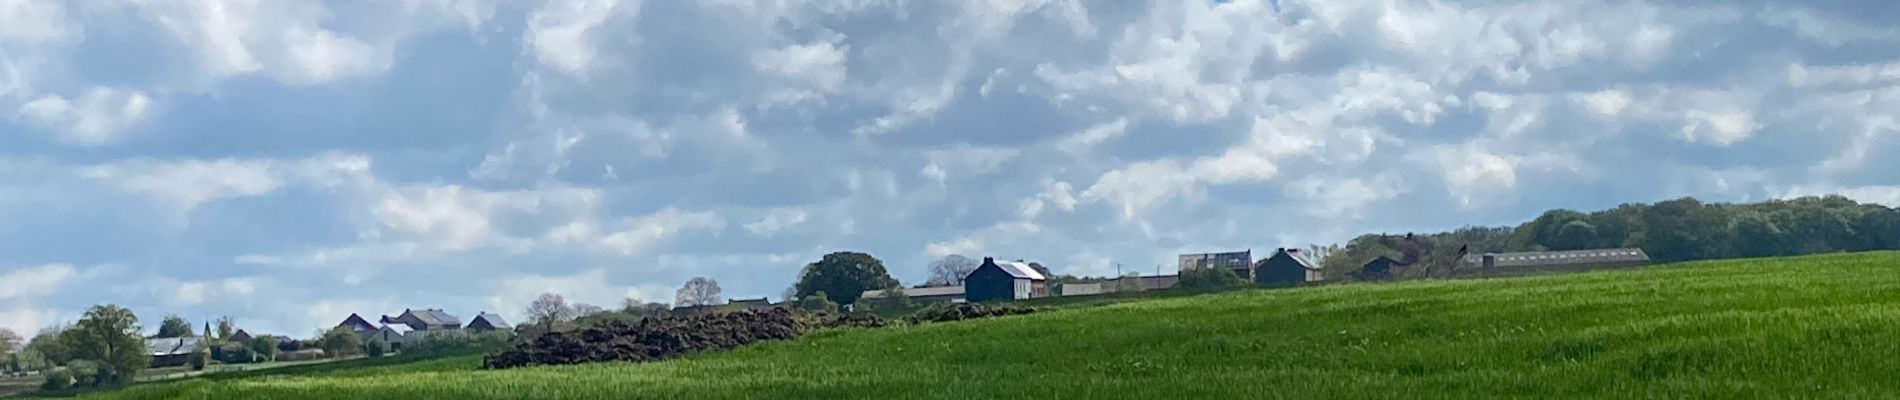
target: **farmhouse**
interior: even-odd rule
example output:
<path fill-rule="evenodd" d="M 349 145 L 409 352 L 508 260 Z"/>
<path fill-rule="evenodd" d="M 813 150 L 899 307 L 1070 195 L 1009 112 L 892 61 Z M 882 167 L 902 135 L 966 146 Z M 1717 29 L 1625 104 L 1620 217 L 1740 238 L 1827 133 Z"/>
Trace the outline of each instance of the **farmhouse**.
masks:
<path fill-rule="evenodd" d="M 357 314 L 352 313 L 342 322 L 335 327 L 340 328 L 347 329 L 355 333 L 362 339 L 367 339 L 377 332 L 378 328 Z"/>
<path fill-rule="evenodd" d="M 510 330 L 511 326 L 503 320 L 500 315 L 486 312 L 481 312 L 469 322 L 469 324 L 463 329 L 473 332 L 484 332 L 500 330 L 505 331 Z"/>
<path fill-rule="evenodd" d="M 190 357 L 199 347 L 202 338 L 195 336 L 185 336 L 185 337 L 145 339 L 145 344 L 148 353 L 151 357 L 150 367 L 157 368 L 179 366 L 189 363 Z"/>
<path fill-rule="evenodd" d="M 1320 269 L 1312 263 L 1297 249 L 1280 248 L 1271 256 L 1255 264 L 1254 271 L 1251 275 L 1255 284 L 1272 285 L 1283 285 L 1317 281 L 1323 279 Z"/>
<path fill-rule="evenodd" d="M 1252 279 L 1252 267 L 1254 263 L 1251 250 L 1232 252 L 1181 254 L 1178 259 L 1178 271 L 1188 271 L 1206 268 L 1227 268 L 1231 269 L 1243 278 Z"/>
<path fill-rule="evenodd" d="M 1650 264 L 1650 257 L 1641 248 L 1601 249 L 1539 252 L 1493 253 L 1466 256 L 1461 259 L 1459 269 L 1461 273 L 1471 274 L 1504 275 L 1630 267 Z"/>
<path fill-rule="evenodd" d="M 1026 299 L 1049 296 L 1045 277 L 1037 272 L 1027 264 L 1020 261 L 996 261 L 991 257 L 985 257 L 983 263 L 965 277 L 965 293 L 967 301 L 974 302 L 1017 299 Z"/>
<path fill-rule="evenodd" d="M 950 303 L 961 302 L 965 300 L 966 286 L 942 286 L 940 287 L 910 288 L 900 288 L 888 290 L 877 290 L 865 291 L 861 296 L 861 300 L 880 301 L 887 299 L 897 292 L 907 295 L 913 303 Z"/>

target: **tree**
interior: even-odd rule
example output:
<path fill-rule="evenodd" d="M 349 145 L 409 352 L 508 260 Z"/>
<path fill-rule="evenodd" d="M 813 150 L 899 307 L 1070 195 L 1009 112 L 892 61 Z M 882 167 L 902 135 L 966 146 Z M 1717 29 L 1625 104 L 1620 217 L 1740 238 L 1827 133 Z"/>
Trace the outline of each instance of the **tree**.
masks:
<path fill-rule="evenodd" d="M 1865 213 L 1857 219 L 1854 228 L 1864 239 L 1865 243 L 1863 248 L 1867 250 L 1881 250 L 1900 249 L 1900 210 L 1879 207 Z"/>
<path fill-rule="evenodd" d="M 276 342 L 271 336 L 258 336 L 253 339 L 249 345 L 253 353 L 265 361 L 270 361 L 275 360 L 279 350 Z"/>
<path fill-rule="evenodd" d="M 168 314 L 164 318 L 154 338 L 174 338 L 191 336 L 195 335 L 188 321 L 181 317 L 175 314 Z"/>
<path fill-rule="evenodd" d="M 565 322 L 574 318 L 574 310 L 566 304 L 564 297 L 557 293 L 548 292 L 542 294 L 529 304 L 526 313 L 530 323 L 548 328 L 559 322 Z"/>
<path fill-rule="evenodd" d="M 81 359 L 91 360 L 99 363 L 97 385 L 130 383 L 138 371 L 149 365 L 149 355 L 146 351 L 136 315 L 131 310 L 115 305 L 102 305 L 93 307 L 86 312 L 72 330 L 74 357 Z"/>
<path fill-rule="evenodd" d="M 592 304 L 578 303 L 571 306 L 571 314 L 576 318 L 584 317 L 601 313 L 607 311 L 603 308 Z"/>
<path fill-rule="evenodd" d="M 924 285 L 928 287 L 945 286 L 962 286 L 966 276 L 980 266 L 980 262 L 961 255 L 951 254 L 930 263 L 928 267 L 929 276 Z"/>
<path fill-rule="evenodd" d="M 675 305 L 681 307 L 723 304 L 723 293 L 717 281 L 707 277 L 695 277 L 686 282 L 681 289 L 676 292 Z"/>
<path fill-rule="evenodd" d="M 635 318 L 656 318 L 665 316 L 670 308 L 668 304 L 663 303 L 645 302 L 640 299 L 630 297 L 626 301 L 621 311 Z"/>
<path fill-rule="evenodd" d="M 1593 248 L 1597 233 L 1595 226 L 1584 220 L 1574 220 L 1563 224 L 1549 244 L 1550 250 L 1573 250 Z"/>
<path fill-rule="evenodd" d="M 1746 257 L 1760 257 L 1793 254 L 1794 250 L 1791 245 L 1790 239 L 1782 229 L 1772 221 L 1759 213 L 1749 212 L 1736 217 L 1732 229 L 1737 237 L 1736 250 L 1738 255 Z"/>
<path fill-rule="evenodd" d="M 68 329 L 63 326 L 55 326 L 44 329 L 37 334 L 27 343 L 27 350 L 35 352 L 43 356 L 47 363 L 54 365 L 64 365 L 73 359 L 73 350 L 67 339 L 71 336 L 65 333 Z"/>
<path fill-rule="evenodd" d="M 233 335 L 236 328 L 232 317 L 228 316 L 222 316 L 217 321 L 216 329 L 218 330 L 215 339 L 222 341 L 223 340 L 227 340 Z"/>
<path fill-rule="evenodd" d="M 351 354 L 363 348 L 362 339 L 355 332 L 343 327 L 337 327 L 323 333 L 318 340 L 317 346 L 323 350 L 332 357 L 340 357 L 347 354 Z"/>
<path fill-rule="evenodd" d="M 22 349 L 23 343 L 23 338 L 18 334 L 6 328 L 0 328 L 0 355 L 6 355 Z"/>
<path fill-rule="evenodd" d="M 824 256 L 820 261 L 807 265 L 808 271 L 795 285 L 798 295 L 802 298 L 820 292 L 828 293 L 831 300 L 841 305 L 854 304 L 865 291 L 894 288 L 898 286 L 898 282 L 889 275 L 881 261 L 868 254 L 856 252 L 835 252 Z"/>

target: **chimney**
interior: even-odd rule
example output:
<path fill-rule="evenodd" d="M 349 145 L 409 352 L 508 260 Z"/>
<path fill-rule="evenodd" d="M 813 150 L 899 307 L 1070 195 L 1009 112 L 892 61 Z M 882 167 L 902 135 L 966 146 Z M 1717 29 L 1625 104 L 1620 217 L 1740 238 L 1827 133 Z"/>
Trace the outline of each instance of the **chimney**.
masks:
<path fill-rule="evenodd" d="M 992 264 L 995 262 L 994 261 L 993 257 L 984 257 L 983 262 L 987 264 Z"/>

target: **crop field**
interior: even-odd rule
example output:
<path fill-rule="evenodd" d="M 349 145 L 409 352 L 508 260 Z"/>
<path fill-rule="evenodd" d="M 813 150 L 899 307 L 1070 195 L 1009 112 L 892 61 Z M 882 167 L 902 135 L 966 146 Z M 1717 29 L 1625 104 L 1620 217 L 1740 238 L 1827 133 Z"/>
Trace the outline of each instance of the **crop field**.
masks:
<path fill-rule="evenodd" d="M 83 398 L 267 398 L 271 399 L 438 398 L 495 399 L 548 398 L 750 398 L 773 399 L 906 398 L 1810 398 L 1892 397 L 1900 390 L 1900 252 L 1688 263 L 1643 269 L 1504 279 L 1428 281 L 1243 291 L 1127 302 L 994 319 L 891 328 L 827 330 L 796 340 L 647 364 L 620 363 L 478 371 L 478 356 L 350 369 L 326 369 L 149 384 Z"/>

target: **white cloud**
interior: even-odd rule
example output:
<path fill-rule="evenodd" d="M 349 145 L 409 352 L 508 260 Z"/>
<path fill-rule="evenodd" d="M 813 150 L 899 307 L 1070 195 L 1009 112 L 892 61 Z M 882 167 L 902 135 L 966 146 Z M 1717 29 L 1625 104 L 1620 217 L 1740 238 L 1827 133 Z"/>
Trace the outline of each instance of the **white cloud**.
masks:
<path fill-rule="evenodd" d="M 1438 165 L 1441 176 L 1452 196 L 1458 200 L 1459 204 L 1469 207 L 1481 200 L 1503 193 L 1510 193 L 1517 183 L 1517 163 L 1513 159 L 1493 153 L 1479 147 L 1467 145 L 1440 145 L 1432 149 L 1432 161 Z"/>
<path fill-rule="evenodd" d="M 70 265 L 62 264 L 49 264 L 40 266 L 18 268 L 0 273 L 0 300 L 19 301 L 30 300 L 58 292 L 64 283 L 74 277 L 77 273 L 76 269 Z"/>
<path fill-rule="evenodd" d="M 667 208 L 643 217 L 632 219 L 626 222 L 627 229 L 613 233 L 598 239 L 598 243 L 623 255 L 634 255 L 650 248 L 660 241 L 681 233 L 696 230 L 716 231 L 725 228 L 724 219 L 711 211 L 690 212 Z"/>
<path fill-rule="evenodd" d="M 1578 97 L 1578 101 L 1585 105 L 1585 107 L 1598 117 L 1608 119 L 1616 119 L 1632 101 L 1627 90 L 1609 89 L 1585 94 Z"/>
<path fill-rule="evenodd" d="M 1681 130 L 1681 134 L 1684 140 L 1692 142 L 1705 143 L 1721 147 L 1726 147 L 1745 140 L 1752 136 L 1760 126 L 1749 112 L 1736 110 L 1717 112 L 1690 110 L 1685 115 L 1685 123 Z"/>
<path fill-rule="evenodd" d="M 525 40 L 539 62 L 569 74 L 584 75 L 594 64 L 597 52 L 593 42 L 594 31 L 623 10 L 637 13 L 640 5 L 639 1 L 634 1 L 625 9 L 620 8 L 623 4 L 618 0 L 559 0 L 546 2 L 530 16 Z"/>
<path fill-rule="evenodd" d="M 142 120 L 150 108 L 152 99 L 141 91 L 99 87 L 95 87 L 73 101 L 57 95 L 44 96 L 30 102 L 21 107 L 20 116 L 53 130 L 61 142 L 81 146 L 97 146 L 115 143 L 123 138 L 122 132 Z"/>
<path fill-rule="evenodd" d="M 88 169 L 86 174 L 92 178 L 116 182 L 123 191 L 151 196 L 181 211 L 188 211 L 205 202 L 219 199 L 262 195 L 276 190 L 284 184 L 271 169 L 271 164 L 266 161 L 221 159 L 217 160 L 187 160 L 176 162 L 133 162 L 93 167 Z"/>
<path fill-rule="evenodd" d="M 14 0 L 0 3 L 0 43 L 11 42 L 41 43 L 65 40 L 74 34 L 67 23 L 63 2 L 52 1 Z"/>
<path fill-rule="evenodd" d="M 795 208 L 782 208 L 772 210 L 762 219 L 756 222 L 748 223 L 743 226 L 747 231 L 755 235 L 767 237 L 775 236 L 780 231 L 802 224 L 807 221 L 808 215 L 804 210 Z"/>
<path fill-rule="evenodd" d="M 820 93 L 828 94 L 838 92 L 844 83 L 847 75 L 845 60 L 850 46 L 842 46 L 832 42 L 812 42 L 814 43 L 793 44 L 778 48 L 758 51 L 753 54 L 752 59 L 755 68 L 764 72 L 792 79 Z"/>
<path fill-rule="evenodd" d="M 965 237 L 948 241 L 936 242 L 926 245 L 924 252 L 925 255 L 933 259 L 954 254 L 976 257 L 977 254 L 981 254 L 984 250 L 982 241 Z"/>
<path fill-rule="evenodd" d="M 1062 151 L 1070 154 L 1079 156 L 1087 153 L 1097 146 L 1126 134 L 1128 120 L 1124 118 L 1109 122 L 1094 125 L 1082 131 L 1072 134 L 1061 139 L 1057 142 L 1056 147 Z"/>

